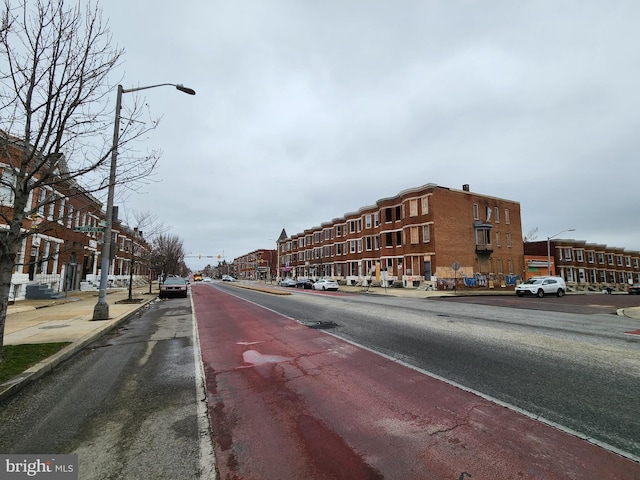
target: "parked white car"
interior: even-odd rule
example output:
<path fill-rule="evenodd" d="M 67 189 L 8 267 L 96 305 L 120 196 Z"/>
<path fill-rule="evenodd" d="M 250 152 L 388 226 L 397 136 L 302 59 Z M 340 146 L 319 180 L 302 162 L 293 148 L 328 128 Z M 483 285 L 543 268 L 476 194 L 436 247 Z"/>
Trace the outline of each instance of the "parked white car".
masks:
<path fill-rule="evenodd" d="M 566 292 L 566 284 L 563 278 L 552 276 L 546 276 L 544 277 L 534 277 L 521 284 L 517 285 L 515 291 L 517 295 L 521 297 L 525 295 L 535 295 L 541 299 L 546 294 L 554 294 L 561 298 Z"/>
<path fill-rule="evenodd" d="M 338 284 L 335 281 L 326 279 L 321 279 L 312 284 L 312 288 L 315 290 L 330 290 L 337 291 L 339 288 Z"/>

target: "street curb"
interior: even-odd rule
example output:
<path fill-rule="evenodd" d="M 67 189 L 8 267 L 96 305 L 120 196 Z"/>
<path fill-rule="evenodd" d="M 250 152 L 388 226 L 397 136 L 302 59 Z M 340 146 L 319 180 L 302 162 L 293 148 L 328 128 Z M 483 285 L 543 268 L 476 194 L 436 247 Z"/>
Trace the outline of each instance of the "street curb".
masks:
<path fill-rule="evenodd" d="M 77 341 L 70 344 L 51 356 L 34 365 L 22 373 L 0 385 L 0 402 L 4 401 L 18 392 L 23 388 L 39 379 L 65 361 L 71 358 L 76 354 L 87 346 L 108 333 L 137 314 L 141 310 L 157 298 L 153 297 L 140 304 L 134 309 L 121 317 L 110 321 L 108 319 L 102 328 L 86 335 Z"/>
<path fill-rule="evenodd" d="M 627 310 L 631 310 L 635 309 L 636 310 L 640 309 L 640 307 L 627 307 L 623 308 L 617 309 L 616 314 L 619 316 L 623 316 L 626 318 L 637 320 L 640 320 L 638 314 L 634 315 L 627 314 Z"/>

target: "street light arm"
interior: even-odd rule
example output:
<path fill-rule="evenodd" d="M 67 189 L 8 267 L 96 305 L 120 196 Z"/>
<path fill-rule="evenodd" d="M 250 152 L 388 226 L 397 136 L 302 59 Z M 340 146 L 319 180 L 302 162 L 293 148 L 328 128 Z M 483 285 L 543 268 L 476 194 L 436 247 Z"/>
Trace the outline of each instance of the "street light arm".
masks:
<path fill-rule="evenodd" d="M 561 231 L 551 236 L 547 237 L 549 240 L 553 238 L 562 233 L 568 232 L 572 232 L 576 230 L 572 228 L 573 229 L 569 229 Z"/>
<path fill-rule="evenodd" d="M 558 235 L 562 233 L 574 231 L 576 230 L 572 228 L 573 229 L 569 229 L 561 231 L 551 236 L 547 237 L 547 272 L 550 276 L 551 274 L 551 257 L 550 240 Z"/>
<path fill-rule="evenodd" d="M 174 86 L 177 90 L 181 91 L 190 95 L 194 95 L 197 93 L 192 88 L 186 87 L 181 84 L 165 83 L 161 83 L 163 84 L 159 84 L 148 86 L 140 87 L 136 87 L 128 89 L 123 89 L 121 93 L 128 93 L 148 89 L 164 86 Z"/>

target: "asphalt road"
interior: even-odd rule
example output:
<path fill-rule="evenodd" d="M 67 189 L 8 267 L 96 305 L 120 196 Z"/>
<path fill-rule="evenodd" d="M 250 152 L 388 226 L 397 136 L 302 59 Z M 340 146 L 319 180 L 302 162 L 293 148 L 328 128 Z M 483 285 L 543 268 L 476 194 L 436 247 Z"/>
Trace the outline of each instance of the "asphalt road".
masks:
<path fill-rule="evenodd" d="M 447 299 L 416 299 L 381 297 L 362 295 L 330 295 L 317 292 L 296 292 L 290 296 L 273 296 L 222 286 L 226 291 L 250 300 L 315 328 L 322 328 L 335 335 L 402 361 L 414 367 L 498 400 L 569 431 L 574 431 L 596 443 L 635 459 L 640 458 L 640 418 L 637 414 L 637 400 L 640 396 L 640 345 L 637 339 L 625 336 L 623 332 L 639 328 L 637 321 L 615 315 L 617 296 L 593 296 L 596 302 L 586 296 L 555 298 L 480 297 Z M 620 296 L 619 301 L 628 301 L 629 296 Z M 530 308 L 515 307 L 516 303 Z M 566 309 L 577 313 L 558 311 Z"/>
<path fill-rule="evenodd" d="M 439 297 L 434 297 L 433 300 L 496 306 L 501 307 L 510 307 L 529 310 L 539 310 L 591 315 L 596 314 L 609 314 L 616 315 L 618 309 L 629 307 L 640 307 L 640 295 L 616 294 L 569 294 L 559 298 L 555 296 L 547 296 L 540 298 L 530 296 L 520 297 L 514 295 Z"/>
<path fill-rule="evenodd" d="M 196 361 L 194 357 L 194 327 L 189 298 L 154 302 L 144 313 L 89 347 L 40 380 L 24 389 L 0 407 L 0 451 L 4 453 L 74 453 L 79 455 L 79 479 L 175 479 L 198 478 L 199 473 L 209 467 L 200 462 L 202 420 L 198 408 L 204 394 L 198 394 Z"/>

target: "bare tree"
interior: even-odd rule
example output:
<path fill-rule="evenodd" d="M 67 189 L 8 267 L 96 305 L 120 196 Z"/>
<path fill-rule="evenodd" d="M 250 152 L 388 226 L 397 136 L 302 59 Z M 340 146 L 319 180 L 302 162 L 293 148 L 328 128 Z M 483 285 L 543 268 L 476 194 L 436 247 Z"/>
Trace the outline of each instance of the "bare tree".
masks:
<path fill-rule="evenodd" d="M 56 228 L 66 211 L 58 205 L 60 198 L 91 194 L 107 187 L 108 169 L 112 148 L 109 133 L 113 128 L 112 111 L 109 107 L 109 93 L 115 89 L 108 82 L 108 75 L 120 62 L 125 51 L 112 47 L 110 32 L 98 7 L 80 0 L 75 3 L 61 0 L 3 0 L 0 29 L 0 186 L 0 223 L 4 225 L 0 239 L 0 356 L 1 360 L 8 300 L 13 269 L 18 249 L 23 239 L 31 234 Z M 117 178 L 119 184 L 143 179 L 151 174 L 159 156 L 154 153 L 138 159 L 126 145 L 156 126 L 157 122 L 139 122 L 143 109 L 137 99 L 123 117 L 131 120 L 123 125 L 118 148 L 121 160 Z M 32 224 L 37 214 L 41 223 L 36 230 Z M 48 206 L 47 215 L 41 215 L 43 208 Z"/>
<path fill-rule="evenodd" d="M 151 270 L 152 251 L 149 244 L 154 238 L 165 233 L 168 228 L 158 218 L 158 216 L 149 212 L 133 212 L 131 220 L 126 213 L 125 216 L 127 225 L 135 225 L 134 230 L 135 236 L 142 242 L 144 242 L 146 248 L 140 248 L 136 241 L 131 241 L 130 254 L 130 262 L 129 295 L 128 300 L 132 301 L 133 272 L 136 264 L 145 266 Z M 152 279 L 149 277 L 149 293 L 151 293 L 151 287 Z"/>
<path fill-rule="evenodd" d="M 153 241 L 151 259 L 151 267 L 157 272 L 166 275 L 178 275 L 182 276 L 186 274 L 185 270 L 186 266 L 184 260 L 185 254 L 182 240 L 177 235 L 165 234 L 160 234 Z"/>
<path fill-rule="evenodd" d="M 537 237 L 538 227 L 536 227 L 532 229 L 524 236 L 523 241 L 526 243 L 535 241 Z"/>

